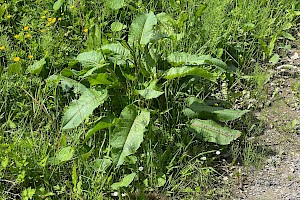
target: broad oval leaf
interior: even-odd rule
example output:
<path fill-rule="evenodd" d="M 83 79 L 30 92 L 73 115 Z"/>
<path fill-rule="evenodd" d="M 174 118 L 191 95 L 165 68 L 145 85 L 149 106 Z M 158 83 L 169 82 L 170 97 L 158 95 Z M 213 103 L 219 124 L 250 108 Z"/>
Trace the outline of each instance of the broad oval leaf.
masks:
<path fill-rule="evenodd" d="M 173 31 L 173 26 L 176 25 L 176 21 L 175 18 L 174 20 L 172 16 L 164 12 L 157 14 L 156 16 L 160 24 L 161 23 L 165 29 L 172 29 L 172 33 Z"/>
<path fill-rule="evenodd" d="M 64 2 L 64 0 L 58 0 L 54 3 L 53 8 L 54 12 L 55 11 L 59 10 L 62 5 Z"/>
<path fill-rule="evenodd" d="M 103 45 L 101 48 L 104 53 L 111 53 L 119 55 L 125 58 L 129 56 L 130 55 L 130 51 L 128 49 L 124 47 L 119 43 L 110 43 L 112 44 Z"/>
<path fill-rule="evenodd" d="M 163 94 L 165 92 L 162 92 L 160 88 L 157 85 L 158 80 L 152 80 L 143 84 L 147 87 L 145 89 L 141 90 L 137 90 L 138 95 L 139 94 L 146 99 L 151 99 L 156 98 Z"/>
<path fill-rule="evenodd" d="M 182 67 L 174 67 L 170 69 L 166 72 L 165 77 L 167 79 L 172 79 L 182 77 L 189 75 L 193 75 L 202 77 L 216 83 L 216 81 L 218 77 L 216 74 L 210 72 L 199 66 L 192 67 L 188 66 L 184 66 Z"/>
<path fill-rule="evenodd" d="M 121 187 L 128 187 L 134 179 L 136 175 L 136 173 L 132 173 L 130 174 L 125 176 L 120 182 L 114 183 L 111 185 L 112 190 L 117 190 Z"/>
<path fill-rule="evenodd" d="M 157 182 L 156 187 L 160 187 L 164 186 L 167 180 L 166 175 L 164 173 L 160 172 L 158 173 L 156 179 L 157 177 Z"/>
<path fill-rule="evenodd" d="M 117 22 L 113 22 L 111 25 L 111 28 L 112 32 L 118 32 L 128 27 L 120 22 L 116 21 Z"/>
<path fill-rule="evenodd" d="M 113 131 L 110 136 L 110 144 L 112 148 L 113 162 L 119 166 L 123 164 L 126 157 L 132 154 L 134 154 L 139 147 L 143 140 L 143 135 L 146 130 L 146 126 L 148 126 L 150 119 L 150 112 L 145 110 L 139 110 L 135 105 L 130 105 L 125 107 L 121 113 L 118 123 Z"/>
<path fill-rule="evenodd" d="M 280 56 L 278 54 L 275 54 L 270 58 L 269 62 L 273 64 L 274 65 L 278 63 L 280 59 Z"/>
<path fill-rule="evenodd" d="M 201 56 L 190 54 L 183 52 L 177 52 L 170 54 L 167 58 L 168 62 L 172 65 L 174 66 L 187 65 L 211 65 L 216 66 L 219 70 L 224 71 L 228 71 L 229 69 L 229 68 L 226 63 L 219 59 L 211 57 L 210 55 L 201 55 Z"/>
<path fill-rule="evenodd" d="M 146 99 L 151 99 L 156 98 L 163 94 L 164 94 L 164 92 L 155 90 L 153 89 L 148 88 L 141 90 L 137 90 L 137 91 L 140 95 Z"/>
<path fill-rule="evenodd" d="M 103 118 L 97 123 L 95 127 L 94 127 L 88 131 L 83 142 L 81 143 L 86 143 L 89 139 L 91 137 L 98 131 L 104 129 L 109 128 L 115 125 L 118 121 L 118 119 L 116 118 L 113 119 L 108 117 L 104 117 L 106 118 Z"/>
<path fill-rule="evenodd" d="M 87 68 L 82 70 L 79 74 L 78 74 L 80 78 L 85 78 L 92 75 L 94 72 L 107 65 L 108 64 L 99 64 L 94 67 L 90 69 L 86 70 Z"/>
<path fill-rule="evenodd" d="M 194 97 L 190 97 L 187 99 L 188 105 L 189 103 L 189 108 L 183 110 L 184 114 L 190 118 L 196 118 L 196 117 L 204 119 L 213 119 L 218 121 L 225 122 L 231 121 L 239 118 L 243 115 L 249 112 L 249 110 L 239 110 L 225 109 L 221 107 L 216 107 L 210 106 L 205 104 L 205 102 Z"/>
<path fill-rule="evenodd" d="M 61 83 L 61 86 L 64 91 L 69 91 L 67 90 L 73 89 L 74 93 L 82 93 L 87 90 L 89 89 L 84 86 L 84 85 L 77 81 L 66 77 L 61 75 L 54 75 L 56 74 L 52 75 L 47 78 L 47 82 L 50 83 L 54 83 L 56 84 Z"/>
<path fill-rule="evenodd" d="M 77 81 L 63 76 L 58 76 L 59 79 L 62 87 L 64 89 L 62 90 L 67 90 L 73 88 L 75 94 L 76 93 L 82 93 L 88 90 L 89 89 L 84 86 L 84 85 Z"/>
<path fill-rule="evenodd" d="M 112 161 L 110 159 L 106 158 L 102 159 L 97 159 L 92 162 L 92 167 L 95 171 L 100 172 L 105 172 L 105 171 L 112 163 Z"/>
<path fill-rule="evenodd" d="M 81 124 L 84 120 L 87 117 L 100 105 L 105 101 L 108 96 L 108 94 L 107 90 L 98 91 L 91 89 L 90 89 L 83 92 L 79 99 L 72 102 L 69 107 L 64 114 L 62 121 L 63 129 L 67 129 L 74 128 Z"/>
<path fill-rule="evenodd" d="M 104 62 L 105 61 L 101 53 L 93 50 L 93 51 L 84 52 L 79 54 L 76 59 L 78 61 L 82 64 L 83 67 L 91 68 L 94 67 L 101 66 Z"/>
<path fill-rule="evenodd" d="M 192 119 L 188 127 L 195 131 L 197 135 L 198 135 L 206 141 L 215 143 L 221 145 L 226 145 L 230 144 L 230 142 L 236 139 L 241 135 L 241 131 L 231 129 L 227 127 L 223 127 L 217 123 L 211 120 L 208 120 Z"/>
<path fill-rule="evenodd" d="M 88 79 L 91 86 L 98 85 L 105 85 L 109 88 L 117 88 L 121 86 L 121 84 L 116 76 L 106 73 L 99 73 L 95 76 L 93 76 Z"/>
<path fill-rule="evenodd" d="M 45 58 L 40 59 L 42 60 L 37 61 L 32 65 L 31 65 L 27 68 L 28 72 L 32 73 L 30 74 L 35 74 L 37 75 L 42 71 L 43 67 L 46 63 Z"/>
<path fill-rule="evenodd" d="M 174 38 L 175 32 L 173 27 L 176 25 L 176 22 L 171 15 L 168 14 L 164 12 L 161 13 L 157 14 L 156 15 L 157 19 L 159 23 L 159 28 L 161 33 L 169 34 L 167 35 L 171 37 L 173 36 Z"/>
<path fill-rule="evenodd" d="M 221 60 L 217 58 L 214 58 L 209 55 L 201 55 L 203 56 L 199 56 L 199 58 L 205 60 L 206 64 L 207 64 L 217 67 L 219 70 L 224 72 L 225 71 L 229 71 L 229 68 L 227 64 Z"/>
<path fill-rule="evenodd" d="M 157 23 L 157 19 L 153 12 L 151 12 L 149 13 L 143 14 L 134 19 L 130 27 L 129 35 L 128 38 L 128 42 L 131 46 L 136 45 L 145 45 L 149 43 L 152 38 L 154 34 L 153 28 Z"/>
<path fill-rule="evenodd" d="M 96 74 L 98 75 L 90 78 L 89 77 L 89 82 L 91 86 L 98 85 L 109 85 L 113 83 L 107 78 L 109 78 L 109 74 L 107 73 L 98 73 L 100 74 Z"/>
<path fill-rule="evenodd" d="M 126 6 L 126 4 L 124 0 L 105 0 L 105 5 L 109 8 L 115 10 L 117 10 L 125 6 Z"/>
<path fill-rule="evenodd" d="M 19 63 L 13 63 L 9 65 L 7 70 L 7 74 L 10 75 L 21 74 L 23 73 L 23 69 L 21 64 Z"/>
<path fill-rule="evenodd" d="M 75 151 L 73 147 L 69 146 L 67 147 L 66 147 L 62 149 L 58 152 L 57 152 L 53 158 L 49 158 L 48 162 L 51 164 L 56 165 L 61 163 L 67 161 L 71 160 L 73 156 Z"/>
<path fill-rule="evenodd" d="M 177 52 L 170 54 L 167 58 L 167 60 L 171 65 L 177 67 L 175 66 L 186 65 L 202 65 L 206 64 L 206 63 L 204 59 L 200 59 L 197 55 L 194 55 L 183 52 Z"/>

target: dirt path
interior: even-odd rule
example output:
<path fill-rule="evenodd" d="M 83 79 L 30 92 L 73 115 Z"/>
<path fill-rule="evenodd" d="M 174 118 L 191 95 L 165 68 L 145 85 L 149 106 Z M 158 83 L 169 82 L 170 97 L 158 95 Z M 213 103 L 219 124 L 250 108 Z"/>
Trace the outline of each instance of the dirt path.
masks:
<path fill-rule="evenodd" d="M 236 199 L 263 200 L 300 200 L 300 48 L 294 44 L 292 49 L 286 52 L 288 56 L 280 61 L 282 62 L 271 70 L 271 80 L 268 84 L 268 91 L 271 102 L 270 106 L 257 114 L 257 118 L 263 121 L 267 126 L 263 135 L 258 136 L 257 141 L 257 145 L 262 147 L 273 153 L 269 154 L 267 161 L 260 170 L 255 169 L 249 170 L 242 179 L 240 186 L 236 193 Z"/>

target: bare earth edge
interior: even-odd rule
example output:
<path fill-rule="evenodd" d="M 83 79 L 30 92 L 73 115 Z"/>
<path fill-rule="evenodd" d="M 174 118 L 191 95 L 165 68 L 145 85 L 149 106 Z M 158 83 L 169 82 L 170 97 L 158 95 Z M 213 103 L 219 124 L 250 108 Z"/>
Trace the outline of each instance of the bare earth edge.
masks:
<path fill-rule="evenodd" d="M 264 200 L 300 200 L 300 94 L 300 47 L 293 43 L 292 48 L 286 52 L 287 56 L 279 63 L 270 70 L 271 78 L 267 86 L 269 95 L 271 102 L 270 106 L 257 114 L 257 118 L 263 121 L 267 126 L 263 134 L 255 138 L 257 145 L 267 149 L 275 154 L 268 155 L 267 163 L 260 169 L 252 169 L 242 170 L 243 174 L 239 184 L 235 186 L 233 199 Z"/>

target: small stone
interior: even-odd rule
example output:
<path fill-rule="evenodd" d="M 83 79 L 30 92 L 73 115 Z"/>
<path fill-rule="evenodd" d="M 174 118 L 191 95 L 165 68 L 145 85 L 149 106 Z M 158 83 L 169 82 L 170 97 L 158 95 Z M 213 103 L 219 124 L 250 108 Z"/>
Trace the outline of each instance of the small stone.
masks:
<path fill-rule="evenodd" d="M 296 60 L 299 59 L 299 55 L 296 51 L 295 54 L 292 56 L 291 57 L 292 60 Z"/>

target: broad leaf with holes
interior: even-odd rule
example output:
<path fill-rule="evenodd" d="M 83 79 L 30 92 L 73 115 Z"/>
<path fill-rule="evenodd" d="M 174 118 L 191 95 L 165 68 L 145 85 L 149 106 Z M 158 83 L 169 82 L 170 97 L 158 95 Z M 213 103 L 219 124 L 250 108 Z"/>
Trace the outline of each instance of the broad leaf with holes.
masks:
<path fill-rule="evenodd" d="M 150 119 L 150 112 L 145 110 L 141 110 L 137 107 L 133 105 L 129 105 L 124 108 L 119 119 L 118 123 L 113 131 L 110 136 L 110 144 L 112 148 L 113 161 L 118 167 L 124 163 L 124 159 L 128 156 L 135 153 L 139 147 L 143 140 L 143 135 L 149 123 Z"/>
<path fill-rule="evenodd" d="M 64 114 L 62 121 L 63 129 L 67 129 L 74 128 L 81 124 L 84 120 L 87 117 L 100 105 L 105 101 L 108 96 L 108 94 L 107 90 L 105 90 L 97 91 L 93 89 L 89 89 L 85 91 L 84 91 L 78 100 L 73 101 L 69 107 Z"/>
<path fill-rule="evenodd" d="M 205 141 L 212 142 L 221 145 L 226 145 L 230 144 L 230 142 L 236 139 L 241 135 L 241 131 L 231 129 L 227 127 L 223 127 L 217 123 L 211 120 L 208 120 L 192 119 L 189 125 L 189 128 Z"/>

